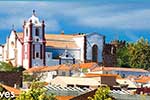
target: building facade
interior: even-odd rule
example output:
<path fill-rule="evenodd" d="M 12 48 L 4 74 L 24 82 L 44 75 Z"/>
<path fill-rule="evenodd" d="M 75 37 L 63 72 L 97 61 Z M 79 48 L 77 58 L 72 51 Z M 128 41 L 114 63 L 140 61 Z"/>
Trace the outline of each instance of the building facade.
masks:
<path fill-rule="evenodd" d="M 87 34 L 80 33 L 70 34 L 66 34 L 62 31 L 61 34 L 46 34 L 45 31 L 46 26 L 44 21 L 40 21 L 38 17 L 36 15 L 34 10 L 33 13 L 31 17 L 26 21 L 24 21 L 23 28 L 23 32 L 18 33 L 13 29 L 10 34 L 6 41 L 6 42 L 1 48 L 2 53 L 1 54 L 1 61 L 11 62 L 14 66 L 22 66 L 27 69 L 36 66 L 49 66 L 56 65 L 60 64 L 60 61 L 71 63 L 92 62 L 102 63 L 102 54 L 103 48 L 105 41 L 105 37 L 102 35 L 98 33 L 85 33 Z M 68 61 L 66 60 L 70 59 L 71 56 L 72 61 Z M 67 50 L 68 55 L 64 55 Z"/>

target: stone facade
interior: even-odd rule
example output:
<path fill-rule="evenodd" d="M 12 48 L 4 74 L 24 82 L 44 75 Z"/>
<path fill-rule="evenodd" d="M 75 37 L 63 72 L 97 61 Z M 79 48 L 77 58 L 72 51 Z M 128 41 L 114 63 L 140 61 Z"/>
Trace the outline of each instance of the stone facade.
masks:
<path fill-rule="evenodd" d="M 112 43 L 106 44 L 104 45 L 103 52 L 103 65 L 105 66 L 112 67 L 117 65 L 117 58 L 116 51 L 117 49 L 125 46 L 126 42 L 124 41 L 115 40 L 111 42 Z"/>

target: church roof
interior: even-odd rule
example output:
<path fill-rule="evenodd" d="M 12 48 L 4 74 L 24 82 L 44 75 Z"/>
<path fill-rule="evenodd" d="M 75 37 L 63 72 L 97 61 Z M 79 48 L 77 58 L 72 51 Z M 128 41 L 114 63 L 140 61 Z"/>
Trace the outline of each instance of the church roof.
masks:
<path fill-rule="evenodd" d="M 74 35 L 70 34 L 72 35 L 57 34 L 45 34 L 46 41 L 46 43 L 47 41 L 46 46 L 48 46 L 56 48 L 69 48 L 67 49 L 72 48 L 79 48 L 73 38 L 80 37 L 84 36 L 82 35 Z"/>
<path fill-rule="evenodd" d="M 69 48 L 67 49 L 74 48 L 79 48 L 73 38 L 81 37 L 85 35 L 71 35 L 73 34 L 70 35 L 66 34 L 68 35 L 64 34 L 66 35 L 58 34 L 45 34 L 46 42 L 46 46 L 52 47 L 55 48 Z M 24 33 L 20 32 L 18 33 L 17 34 L 18 38 L 22 40 L 23 38 L 23 34 Z"/>

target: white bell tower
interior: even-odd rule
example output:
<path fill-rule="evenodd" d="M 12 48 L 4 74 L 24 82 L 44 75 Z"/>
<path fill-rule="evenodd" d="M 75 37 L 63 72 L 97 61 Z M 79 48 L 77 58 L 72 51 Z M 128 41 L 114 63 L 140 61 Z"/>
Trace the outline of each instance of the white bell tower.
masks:
<path fill-rule="evenodd" d="M 26 69 L 36 66 L 45 66 L 45 45 L 46 41 L 45 40 L 45 26 L 44 21 L 40 22 L 38 18 L 36 17 L 35 10 L 33 10 L 33 14 L 32 15 L 28 20 L 27 23 L 25 20 L 23 27 L 23 65 Z"/>

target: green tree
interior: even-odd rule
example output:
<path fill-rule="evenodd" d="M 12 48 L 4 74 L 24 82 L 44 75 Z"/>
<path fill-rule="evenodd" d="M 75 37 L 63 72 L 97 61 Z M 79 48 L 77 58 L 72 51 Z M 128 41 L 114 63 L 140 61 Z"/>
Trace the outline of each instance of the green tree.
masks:
<path fill-rule="evenodd" d="M 0 71 L 9 72 L 15 72 L 24 71 L 25 70 L 22 66 L 16 67 L 15 68 L 12 64 L 4 62 L 0 62 Z"/>
<path fill-rule="evenodd" d="M 130 46 L 129 49 L 129 54 L 133 56 L 130 57 L 130 66 L 138 68 L 142 68 L 147 69 L 150 67 L 150 58 L 149 60 L 150 56 L 150 43 L 149 45 L 148 40 L 144 40 L 144 38 L 139 39 L 136 43 L 133 44 L 135 45 Z M 134 50 L 131 50 L 131 46 L 133 49 Z"/>
<path fill-rule="evenodd" d="M 46 90 L 47 89 L 42 88 L 44 87 L 44 83 L 40 82 L 33 82 L 30 87 L 28 91 L 24 91 L 15 99 L 18 100 L 57 100 L 55 95 L 53 94 L 48 94 Z"/>
<path fill-rule="evenodd" d="M 92 97 L 88 97 L 89 100 L 111 100 L 113 99 L 109 96 L 110 90 L 111 89 L 107 86 L 102 86 L 98 88 L 94 96 L 93 95 L 93 99 Z"/>
<path fill-rule="evenodd" d="M 140 68 L 149 69 L 150 65 L 150 43 L 145 39 L 144 41 L 144 38 L 140 38 L 137 42 L 133 43 L 129 43 L 124 46 L 126 47 L 118 48 L 117 49 L 117 66 L 126 67 Z"/>
<path fill-rule="evenodd" d="M 13 66 L 11 64 L 4 62 L 0 62 L 0 71 L 13 71 Z"/>
<path fill-rule="evenodd" d="M 119 48 L 118 48 L 116 52 L 118 53 L 116 53 L 117 55 L 117 66 L 126 67 L 130 67 L 129 62 L 130 55 L 128 53 L 128 48 L 126 44 L 125 47 Z"/>

